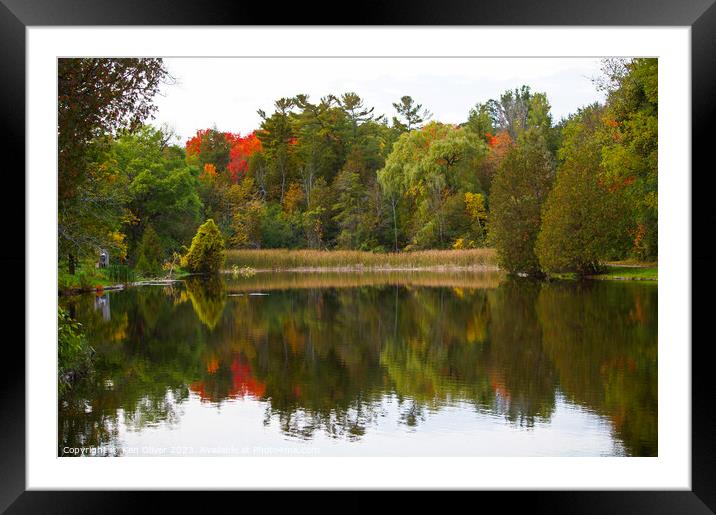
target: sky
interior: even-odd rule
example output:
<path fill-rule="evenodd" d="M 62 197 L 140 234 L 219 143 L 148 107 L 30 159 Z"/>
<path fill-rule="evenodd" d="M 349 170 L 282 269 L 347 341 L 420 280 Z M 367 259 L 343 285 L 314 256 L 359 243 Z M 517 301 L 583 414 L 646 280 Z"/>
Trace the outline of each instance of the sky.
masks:
<path fill-rule="evenodd" d="M 322 96 L 354 91 L 362 97 L 366 106 L 375 108 L 375 114 L 386 114 L 389 120 L 396 114 L 392 104 L 407 94 L 434 114 L 431 119 L 447 123 L 463 123 L 467 118 L 469 111 L 476 103 L 498 98 L 505 90 L 527 85 L 535 92 L 545 92 L 551 105 L 554 122 L 584 106 L 604 99 L 603 94 L 597 91 L 590 78 L 600 76 L 600 60 L 592 58 L 441 58 L 171 58 L 164 61 L 175 83 L 164 85 L 154 100 L 158 108 L 151 123 L 158 126 L 166 123 L 175 130 L 182 145 L 199 130 L 215 126 L 221 131 L 246 134 L 258 128 L 261 120 L 256 110 L 262 109 L 268 114 L 272 113 L 274 100 L 302 93 L 308 94 L 311 101 L 318 102 Z"/>

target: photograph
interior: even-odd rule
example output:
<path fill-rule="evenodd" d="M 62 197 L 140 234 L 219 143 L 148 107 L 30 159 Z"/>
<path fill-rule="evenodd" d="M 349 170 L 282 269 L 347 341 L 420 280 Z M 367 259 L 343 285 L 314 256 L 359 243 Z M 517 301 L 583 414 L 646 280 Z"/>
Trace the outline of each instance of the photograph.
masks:
<path fill-rule="evenodd" d="M 57 427 L 56 458 L 163 457 L 659 457 L 659 199 L 659 56 L 607 54 L 581 57 L 158 57 L 60 56 L 56 60 Z"/>
<path fill-rule="evenodd" d="M 714 513 L 714 416 L 708 339 L 699 333 L 711 303 L 699 299 L 709 284 L 711 214 L 705 160 L 714 136 L 714 0 L 598 6 L 551 0 L 539 6 L 520 0 L 486 10 L 470 3 L 400 9 L 389 4 L 348 22 L 304 8 L 266 16 L 227 2 L 222 10 L 189 3 L 128 5 L 72 0 L 0 0 L 1 140 L 18 165 L 8 165 L 6 244 L 0 248 L 8 279 L 25 282 L 5 288 L 24 310 L 24 346 L 7 345 L 2 407 L 0 513 L 124 513 L 159 504 L 179 512 L 198 512 L 216 501 L 314 507 L 300 496 L 366 511 L 365 494 L 405 490 L 418 508 L 425 493 L 462 493 L 538 513 Z"/>

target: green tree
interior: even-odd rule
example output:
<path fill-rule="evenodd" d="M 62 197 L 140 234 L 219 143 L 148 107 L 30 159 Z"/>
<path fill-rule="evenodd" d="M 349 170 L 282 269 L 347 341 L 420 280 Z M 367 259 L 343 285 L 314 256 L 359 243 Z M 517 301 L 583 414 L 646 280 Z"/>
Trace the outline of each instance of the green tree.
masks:
<path fill-rule="evenodd" d="M 607 91 L 606 121 L 609 137 L 602 151 L 603 176 L 610 186 L 623 189 L 630 202 L 633 219 L 632 237 L 634 254 L 641 259 L 655 259 L 658 253 L 658 60 L 653 58 L 626 60 L 606 60 L 604 69 L 607 77 L 604 87 Z"/>
<path fill-rule="evenodd" d="M 393 106 L 398 113 L 398 117 L 393 117 L 393 125 L 401 130 L 409 132 L 412 130 L 421 128 L 422 124 L 430 120 L 433 114 L 427 109 L 423 109 L 422 104 L 415 103 L 411 96 L 402 96 L 399 102 L 393 103 Z"/>
<path fill-rule="evenodd" d="M 540 229 L 542 207 L 554 179 L 554 163 L 543 135 L 539 130 L 529 129 L 521 134 L 516 144 L 512 146 L 501 162 L 492 184 L 490 203 L 490 228 L 501 266 L 511 273 L 525 273 L 531 275 L 539 275 L 541 271 L 534 247 Z"/>
<path fill-rule="evenodd" d="M 188 252 L 182 259 L 182 266 L 192 273 L 218 273 L 223 265 L 225 258 L 224 252 L 225 248 L 224 240 L 218 227 L 212 219 L 208 219 L 205 223 L 201 225 L 193 239 Z"/>
<path fill-rule="evenodd" d="M 138 251 L 138 257 L 136 267 L 137 270 L 145 275 L 154 276 L 161 274 L 163 258 L 163 251 L 159 237 L 154 229 L 152 225 L 148 225 L 144 231 Z"/>
<path fill-rule="evenodd" d="M 307 211 L 303 213 L 303 225 L 306 241 L 310 248 L 324 248 L 331 241 L 331 237 L 334 233 L 334 222 L 333 218 L 334 194 L 324 178 L 321 177 L 315 182 L 310 200 L 308 204 Z"/>
<path fill-rule="evenodd" d="M 516 140 L 523 131 L 532 128 L 540 130 L 545 138 L 549 149 L 555 154 L 557 148 L 558 132 L 553 130 L 549 103 L 545 93 L 533 93 L 529 86 L 523 85 L 519 89 L 507 90 L 501 95 L 499 100 L 489 100 L 484 106 L 483 110 L 487 112 L 496 131 L 506 131 L 512 140 Z"/>
<path fill-rule="evenodd" d="M 359 95 L 354 92 L 349 92 L 342 94 L 339 100 L 339 104 L 346 113 L 350 121 L 352 133 L 353 144 L 358 136 L 358 127 L 364 123 L 374 119 L 374 107 L 368 108 L 364 106 L 364 101 Z"/>
<path fill-rule="evenodd" d="M 483 139 L 483 141 L 488 142 L 488 135 L 494 135 L 495 131 L 492 118 L 490 114 L 490 109 L 486 103 L 477 103 L 474 107 L 470 109 L 467 122 L 466 121 L 465 126 L 479 137 Z"/>
<path fill-rule="evenodd" d="M 348 249 L 357 248 L 363 236 L 359 234 L 359 227 L 364 216 L 367 199 L 366 190 L 361 181 L 364 167 L 359 155 L 354 153 L 349 158 L 345 166 L 335 178 L 333 188 L 336 194 L 336 202 L 333 207 L 336 214 L 333 219 L 338 223 L 339 231 L 337 242 L 337 247 Z"/>
<path fill-rule="evenodd" d="M 151 102 L 160 86 L 169 76 L 161 59 L 62 58 L 58 60 L 58 234 L 59 256 L 68 256 L 69 272 L 73 273 L 77 256 L 94 253 L 98 247 L 112 247 L 112 235 L 117 229 L 121 211 L 116 208 L 121 202 L 117 189 L 110 186 L 112 174 L 97 164 L 99 155 L 107 149 L 107 137 L 122 128 L 135 129 L 157 109 Z"/>
<path fill-rule="evenodd" d="M 625 218 L 629 214 L 622 190 L 607 189 L 602 182 L 601 152 L 602 148 L 601 140 L 603 108 L 596 104 L 581 110 L 571 118 L 564 130 L 564 139 L 560 154 L 563 163 L 557 172 L 555 183 L 545 203 L 541 230 L 536 243 L 536 252 L 543 270 L 550 272 L 576 272 L 580 274 L 591 274 L 599 271 L 601 260 L 619 255 L 628 241 Z"/>
<path fill-rule="evenodd" d="M 396 141 L 383 169 L 378 172 L 378 180 L 388 195 L 394 195 L 402 191 L 417 203 L 411 233 L 412 244 L 420 247 L 447 246 L 456 229 L 452 212 L 464 212 L 464 204 L 458 207 L 452 199 L 458 192 L 470 191 L 477 192 L 481 191 L 476 171 L 487 153 L 487 147 L 472 131 L 436 122 L 432 122 L 419 130 L 405 133 Z"/>
<path fill-rule="evenodd" d="M 142 126 L 134 133 L 122 132 L 112 142 L 108 156 L 101 165 L 114 173 L 118 178 L 111 182 L 112 187 L 123 192 L 122 204 L 122 232 L 127 235 L 130 256 L 136 261 L 139 257 L 138 250 L 141 239 L 148 225 L 152 225 L 160 240 L 162 248 L 172 251 L 177 251 L 189 243 L 200 221 L 203 204 L 199 195 L 200 187 L 197 177 L 198 171 L 195 167 L 186 165 L 182 148 L 166 145 L 167 134 L 151 126 Z"/>
<path fill-rule="evenodd" d="M 288 183 L 291 164 L 294 153 L 295 136 L 291 118 L 292 110 L 295 106 L 295 100 L 290 98 L 281 98 L 274 103 L 275 111 L 270 117 L 262 110 L 257 111 L 262 119 L 260 130 L 256 134 L 261 142 L 265 156 L 265 162 L 256 161 L 250 164 L 250 169 L 262 176 L 257 178 L 257 186 L 265 188 L 267 195 L 271 196 L 272 189 L 268 183 L 270 178 L 278 177 L 278 198 L 282 202 Z"/>
<path fill-rule="evenodd" d="M 226 172 L 230 157 L 230 152 L 231 146 L 225 134 L 214 127 L 210 129 L 201 137 L 198 157 L 199 163 L 202 169 L 208 164 L 213 165 L 218 172 Z"/>

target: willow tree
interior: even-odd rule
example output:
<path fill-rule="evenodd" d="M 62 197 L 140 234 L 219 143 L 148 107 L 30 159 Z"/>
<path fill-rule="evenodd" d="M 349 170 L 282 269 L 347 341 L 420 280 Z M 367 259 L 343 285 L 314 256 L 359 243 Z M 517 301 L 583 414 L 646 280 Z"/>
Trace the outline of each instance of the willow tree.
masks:
<path fill-rule="evenodd" d="M 378 172 L 378 179 L 385 192 L 392 197 L 400 192 L 411 197 L 417 208 L 413 217 L 412 244 L 421 247 L 446 246 L 461 217 L 469 225 L 464 207 L 464 192 L 480 193 L 482 189 L 477 178 L 476 170 L 487 153 L 487 147 L 481 139 L 470 130 L 432 121 L 422 129 L 402 134 L 394 145 L 383 169 Z M 397 225 L 394 220 L 395 229 L 397 235 Z"/>

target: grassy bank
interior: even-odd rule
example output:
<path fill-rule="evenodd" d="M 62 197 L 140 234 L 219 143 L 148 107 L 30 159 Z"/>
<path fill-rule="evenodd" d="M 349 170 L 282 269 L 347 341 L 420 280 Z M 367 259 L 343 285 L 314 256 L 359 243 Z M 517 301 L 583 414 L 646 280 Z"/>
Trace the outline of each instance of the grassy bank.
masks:
<path fill-rule="evenodd" d="M 629 264 L 631 265 L 607 265 L 605 273 L 590 277 L 594 279 L 613 280 L 643 280 L 658 281 L 658 266 L 642 266 Z"/>
<path fill-rule="evenodd" d="M 476 269 L 497 268 L 495 249 L 484 249 L 452 250 L 432 250 L 398 253 L 378 253 L 359 251 L 286 250 L 282 249 L 252 250 L 228 250 L 225 267 L 229 269 L 233 266 L 248 267 L 258 270 L 318 270 L 322 269 L 339 270 L 377 270 L 450 269 Z"/>
<path fill-rule="evenodd" d="M 67 264 L 61 262 L 58 267 L 58 293 L 63 294 L 68 294 L 116 288 L 128 285 L 135 285 L 165 279 L 167 274 L 155 277 L 145 276 L 137 273 L 129 267 L 113 265 L 102 269 L 94 267 L 94 261 L 79 261 L 73 275 L 69 274 Z M 175 268 L 171 279 L 182 279 L 190 274 L 179 268 Z"/>
<path fill-rule="evenodd" d="M 654 263 L 642 263 L 633 261 L 628 263 L 624 262 L 609 263 L 605 265 L 605 270 L 603 273 L 581 277 L 574 273 L 564 273 L 550 274 L 550 277 L 557 279 L 570 279 L 613 280 L 629 280 L 658 281 L 658 266 Z"/>
<path fill-rule="evenodd" d="M 69 274 L 66 262 L 59 263 L 58 268 L 58 290 L 61 292 L 76 291 L 89 291 L 113 286 L 119 282 L 111 277 L 107 269 L 103 269 L 95 268 L 94 261 L 81 261 L 76 265 L 74 274 Z"/>

